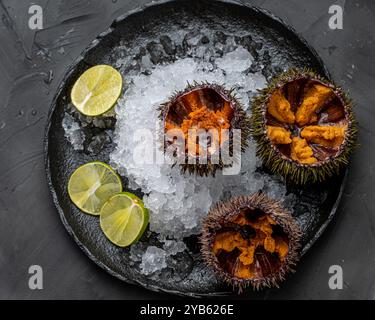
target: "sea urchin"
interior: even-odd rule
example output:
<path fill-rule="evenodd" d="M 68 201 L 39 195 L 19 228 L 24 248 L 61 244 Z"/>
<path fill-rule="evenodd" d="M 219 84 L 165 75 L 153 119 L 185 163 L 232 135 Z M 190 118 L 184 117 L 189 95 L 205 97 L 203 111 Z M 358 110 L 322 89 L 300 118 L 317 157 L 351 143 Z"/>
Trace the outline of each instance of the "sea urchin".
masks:
<path fill-rule="evenodd" d="M 232 159 L 236 158 L 235 149 L 241 153 L 246 148 L 248 137 L 250 132 L 249 119 L 246 115 L 241 104 L 233 92 L 225 89 L 223 86 L 217 84 L 203 83 L 195 83 L 192 85 L 189 84 L 185 90 L 177 93 L 160 107 L 162 121 L 163 121 L 166 148 L 175 142 L 179 132 L 185 146 L 172 154 L 178 159 L 183 159 L 179 162 L 183 172 L 196 173 L 202 176 L 210 174 L 214 175 L 217 169 L 222 169 L 229 166 L 228 161 L 223 160 L 223 151 L 225 146 L 228 151 L 228 156 Z M 236 140 L 239 145 L 239 149 L 233 148 Z M 235 130 L 237 134 L 237 141 L 234 136 Z"/>
<path fill-rule="evenodd" d="M 292 270 L 298 259 L 301 233 L 299 227 L 289 212 L 282 208 L 279 202 L 271 199 L 261 193 L 248 196 L 242 196 L 233 198 L 226 202 L 218 204 L 214 209 L 210 211 L 204 222 L 201 239 L 201 250 L 204 260 L 215 272 L 220 278 L 240 292 L 248 286 L 258 289 L 265 287 L 278 287 L 279 283 L 284 280 L 286 273 Z"/>
<path fill-rule="evenodd" d="M 357 131 L 351 101 L 341 89 L 329 81 L 309 70 L 299 70 L 293 69 L 275 78 L 267 88 L 261 91 L 260 95 L 256 97 L 252 104 L 252 134 L 257 144 L 257 154 L 272 171 L 280 174 L 296 184 L 303 185 L 307 183 L 321 182 L 338 173 L 348 164 L 350 155 L 355 145 Z"/>

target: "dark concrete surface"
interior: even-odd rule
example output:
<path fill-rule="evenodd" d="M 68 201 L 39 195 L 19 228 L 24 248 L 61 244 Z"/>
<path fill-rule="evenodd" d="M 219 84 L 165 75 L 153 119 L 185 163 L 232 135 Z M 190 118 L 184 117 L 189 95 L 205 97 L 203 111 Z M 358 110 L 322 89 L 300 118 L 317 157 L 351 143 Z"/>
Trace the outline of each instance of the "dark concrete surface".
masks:
<path fill-rule="evenodd" d="M 118 16 L 151 1 L 147 0 L 86 0 L 0 0 L 0 171 L 0 299 L 127 299 L 170 298 L 170 296 L 151 292 L 141 288 L 123 283 L 111 277 L 90 261 L 79 249 L 65 230 L 52 203 L 46 182 L 43 157 L 43 137 L 49 108 L 57 86 L 69 66 L 84 48 Z M 337 216 L 324 235 L 298 266 L 298 272 L 289 278 L 281 290 L 269 290 L 268 299 L 375 299 L 375 217 L 374 202 L 375 120 L 374 110 L 375 100 L 375 2 L 371 0 L 344 1 L 309 0 L 255 0 L 246 2 L 267 9 L 295 28 L 319 53 L 336 81 L 349 91 L 357 106 L 356 111 L 360 126 L 360 146 L 351 163 L 348 182 Z M 336 2 L 344 7 L 344 30 L 330 30 L 328 26 L 328 7 Z M 28 9 L 32 3 L 41 5 L 44 9 L 44 29 L 36 32 L 28 28 Z M 30 265 L 41 265 L 44 272 L 44 290 L 30 290 L 28 286 L 28 269 Z M 328 286 L 328 270 L 331 265 L 342 265 L 344 276 L 344 289 L 331 291 Z"/>

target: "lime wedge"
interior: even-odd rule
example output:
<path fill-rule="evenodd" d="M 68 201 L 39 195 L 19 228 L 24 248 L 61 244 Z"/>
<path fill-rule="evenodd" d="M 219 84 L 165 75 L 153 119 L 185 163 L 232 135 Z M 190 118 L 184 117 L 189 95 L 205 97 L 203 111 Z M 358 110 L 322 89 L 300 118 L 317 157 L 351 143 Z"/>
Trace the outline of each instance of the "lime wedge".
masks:
<path fill-rule="evenodd" d="M 118 246 L 123 247 L 129 246 L 139 240 L 146 228 L 149 220 L 149 215 L 148 211 L 144 206 L 142 201 L 136 196 L 128 192 L 125 192 L 112 196 L 103 206 L 100 215 L 100 225 L 105 235 L 110 241 Z"/>
<path fill-rule="evenodd" d="M 110 166 L 104 163 L 96 161 L 97 162 L 90 162 L 79 167 L 74 171 L 69 180 L 68 187 L 68 193 L 73 203 L 81 210 L 86 213 L 93 215 L 99 215 L 103 204 L 112 196 L 122 191 L 122 184 L 120 178 Z"/>
<path fill-rule="evenodd" d="M 89 116 L 98 116 L 108 111 L 113 107 L 121 93 L 122 87 L 122 76 L 117 70 L 110 66 L 106 65 L 97 65 L 87 70 L 78 78 L 73 87 L 71 93 L 71 100 L 75 107 L 83 114 Z"/>

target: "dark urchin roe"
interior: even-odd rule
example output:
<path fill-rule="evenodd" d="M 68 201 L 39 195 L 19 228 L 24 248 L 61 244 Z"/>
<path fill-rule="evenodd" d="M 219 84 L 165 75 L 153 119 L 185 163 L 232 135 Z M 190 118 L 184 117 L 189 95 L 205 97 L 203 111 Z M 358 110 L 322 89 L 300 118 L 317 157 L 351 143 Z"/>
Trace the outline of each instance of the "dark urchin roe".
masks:
<path fill-rule="evenodd" d="M 259 216 L 247 214 L 245 209 L 231 222 L 231 227 L 222 232 L 218 232 L 215 237 L 212 248 L 213 252 L 217 257 L 219 263 L 224 270 L 235 277 L 243 279 L 255 279 L 262 278 L 273 273 L 277 272 L 289 251 L 288 244 L 288 238 L 277 226 L 275 221 L 268 215 L 263 214 Z"/>

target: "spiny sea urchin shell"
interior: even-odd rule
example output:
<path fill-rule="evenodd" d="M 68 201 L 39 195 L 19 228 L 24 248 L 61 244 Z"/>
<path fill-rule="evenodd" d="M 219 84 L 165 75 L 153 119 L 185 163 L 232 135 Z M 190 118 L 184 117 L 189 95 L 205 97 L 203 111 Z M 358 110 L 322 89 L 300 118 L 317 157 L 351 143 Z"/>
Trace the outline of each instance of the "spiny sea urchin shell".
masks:
<path fill-rule="evenodd" d="M 282 208 L 279 202 L 268 197 L 264 194 L 258 193 L 250 196 L 242 196 L 233 198 L 226 202 L 218 204 L 215 208 L 210 211 L 203 224 L 201 239 L 201 253 L 206 264 L 211 267 L 220 278 L 240 292 L 250 285 L 255 289 L 260 289 L 266 287 L 278 287 L 288 272 L 293 271 L 293 268 L 298 260 L 301 234 L 299 227 L 289 212 Z"/>
<path fill-rule="evenodd" d="M 225 144 L 228 148 L 230 157 L 237 155 L 233 153 L 233 135 L 234 129 L 240 130 L 241 135 L 240 140 L 240 153 L 245 150 L 250 132 L 250 120 L 247 116 L 241 104 L 237 98 L 233 90 L 227 90 L 223 85 L 208 83 L 209 82 L 188 84 L 185 90 L 176 93 L 165 103 L 160 107 L 161 117 L 164 128 L 164 134 L 167 138 L 167 132 L 172 132 L 173 139 L 165 140 L 166 149 L 172 142 L 175 137 L 173 133 L 176 129 L 181 131 L 186 143 L 181 153 L 183 161 L 179 163 L 183 172 L 196 173 L 202 176 L 210 174 L 214 175 L 217 170 L 229 166 L 223 159 L 222 154 L 222 149 Z M 202 145 L 202 141 L 193 136 L 193 140 L 189 136 L 191 129 L 202 130 L 206 133 L 211 134 L 212 130 L 217 130 L 218 136 L 210 135 Z M 222 134 L 225 130 L 228 134 L 225 138 Z M 191 161 L 193 157 L 193 164 Z"/>
<path fill-rule="evenodd" d="M 344 167 L 348 165 L 350 156 L 355 146 L 357 134 L 356 120 L 352 108 L 352 102 L 342 89 L 326 79 L 307 69 L 301 70 L 291 69 L 272 80 L 271 84 L 266 88 L 262 90 L 252 103 L 252 135 L 257 144 L 257 154 L 271 171 L 280 174 L 298 185 L 309 183 L 321 182 L 334 175 L 338 174 Z"/>

